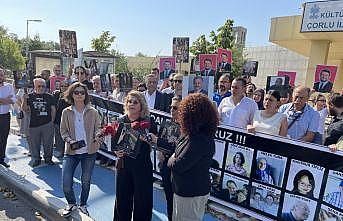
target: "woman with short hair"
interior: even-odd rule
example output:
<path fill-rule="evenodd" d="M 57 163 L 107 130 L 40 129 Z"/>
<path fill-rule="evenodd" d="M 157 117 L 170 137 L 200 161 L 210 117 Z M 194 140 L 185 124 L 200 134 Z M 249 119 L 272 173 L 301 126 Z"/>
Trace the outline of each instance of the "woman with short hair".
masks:
<path fill-rule="evenodd" d="M 172 173 L 172 182 L 174 194 L 173 205 L 173 221 L 186 220 L 202 220 L 205 211 L 206 203 L 208 199 L 210 190 L 210 177 L 209 170 L 215 150 L 214 135 L 219 121 L 219 117 L 215 107 L 206 95 L 198 93 L 188 95 L 180 104 L 178 112 L 178 123 L 180 124 L 181 136 L 176 146 L 175 153 L 168 159 L 168 165 L 171 169 Z"/>
<path fill-rule="evenodd" d="M 63 110 L 60 128 L 61 136 L 66 143 L 65 146 L 65 152 L 63 160 L 62 173 L 63 191 L 68 203 L 62 213 L 63 217 L 68 217 L 73 210 L 77 208 L 75 196 L 73 189 L 73 176 L 77 166 L 81 163 L 81 196 L 79 210 L 84 214 L 89 215 L 86 207 L 90 189 L 91 178 L 94 167 L 96 157 L 96 153 L 99 148 L 101 141 L 98 137 L 101 128 L 100 121 L 100 117 L 97 110 L 90 106 L 90 98 L 87 91 L 87 86 L 79 82 L 74 82 L 65 93 L 65 100 L 71 105 Z"/>

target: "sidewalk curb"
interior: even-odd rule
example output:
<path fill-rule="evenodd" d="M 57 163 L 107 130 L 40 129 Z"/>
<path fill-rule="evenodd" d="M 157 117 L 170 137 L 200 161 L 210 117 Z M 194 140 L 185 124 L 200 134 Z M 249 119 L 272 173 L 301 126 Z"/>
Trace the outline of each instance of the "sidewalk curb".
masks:
<path fill-rule="evenodd" d="M 76 221 L 95 221 L 78 210 L 73 211 L 70 217 L 66 219 L 60 215 L 66 203 L 44 190 L 39 188 L 24 177 L 16 173 L 9 168 L 5 168 L 0 165 L 0 183 L 4 185 L 10 189 L 20 198 L 35 209 L 42 213 L 48 220 L 57 221 L 63 221 L 67 220 Z M 11 128 L 9 132 L 15 135 L 19 135 L 19 130 L 15 128 Z"/>

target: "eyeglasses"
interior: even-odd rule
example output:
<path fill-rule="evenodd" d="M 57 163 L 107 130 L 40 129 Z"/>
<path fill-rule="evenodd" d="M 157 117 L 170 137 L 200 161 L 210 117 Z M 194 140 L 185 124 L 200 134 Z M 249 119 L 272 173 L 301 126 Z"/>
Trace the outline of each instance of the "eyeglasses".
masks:
<path fill-rule="evenodd" d="M 178 83 L 182 83 L 184 81 L 182 80 L 173 80 L 173 82 Z"/>
<path fill-rule="evenodd" d="M 325 100 L 317 100 L 318 103 L 318 101 L 325 102 L 327 101 Z"/>
<path fill-rule="evenodd" d="M 301 181 L 299 181 L 299 185 L 305 188 L 312 189 L 312 185 L 310 184 L 305 183 Z"/>
<path fill-rule="evenodd" d="M 136 100 L 127 100 L 127 103 L 137 105 L 139 102 Z"/>
<path fill-rule="evenodd" d="M 85 91 L 73 91 L 73 94 L 76 95 L 85 95 Z"/>
<path fill-rule="evenodd" d="M 306 97 L 295 96 L 294 99 L 295 100 L 300 99 L 301 100 L 306 99 Z"/>
<path fill-rule="evenodd" d="M 40 88 L 44 88 L 46 86 L 42 85 L 38 85 L 35 87 Z"/>

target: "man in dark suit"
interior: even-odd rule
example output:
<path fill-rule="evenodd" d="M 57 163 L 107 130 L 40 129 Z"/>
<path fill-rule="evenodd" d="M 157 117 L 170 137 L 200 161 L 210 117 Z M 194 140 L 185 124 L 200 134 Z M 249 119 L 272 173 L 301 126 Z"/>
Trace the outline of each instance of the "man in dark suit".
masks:
<path fill-rule="evenodd" d="M 218 71 L 222 73 L 224 72 L 225 73 L 231 73 L 231 65 L 228 61 L 228 55 L 226 53 L 222 53 L 221 56 L 221 61 L 218 66 Z"/>
<path fill-rule="evenodd" d="M 167 61 L 164 61 L 163 66 L 164 66 L 164 70 L 160 72 L 160 79 L 162 79 L 169 78 L 169 76 L 171 73 L 175 73 L 175 69 L 174 71 L 171 67 L 171 62 L 169 60 L 165 60 Z"/>
<path fill-rule="evenodd" d="M 196 76 L 195 78 L 194 76 L 193 82 L 194 90 L 193 90 L 188 93 L 202 93 L 206 95 L 208 95 L 208 91 L 204 90 L 203 87 L 203 78 L 200 76 Z"/>
<path fill-rule="evenodd" d="M 212 60 L 208 58 L 207 57 L 204 61 L 204 65 L 205 69 L 201 71 L 201 76 L 214 76 L 215 74 L 215 70 L 212 69 Z"/>
<path fill-rule="evenodd" d="M 329 81 L 330 77 L 331 74 L 329 69 L 322 69 L 320 73 L 320 81 L 315 83 L 314 84 L 313 88 L 316 92 L 327 93 L 332 91 L 333 83 Z"/>
<path fill-rule="evenodd" d="M 167 96 L 158 91 L 157 90 L 157 85 L 158 81 L 155 75 L 154 74 L 150 74 L 146 76 L 145 81 L 147 88 L 147 90 L 143 92 L 144 95 L 148 106 L 150 109 L 154 109 L 162 111 L 167 111 Z"/>

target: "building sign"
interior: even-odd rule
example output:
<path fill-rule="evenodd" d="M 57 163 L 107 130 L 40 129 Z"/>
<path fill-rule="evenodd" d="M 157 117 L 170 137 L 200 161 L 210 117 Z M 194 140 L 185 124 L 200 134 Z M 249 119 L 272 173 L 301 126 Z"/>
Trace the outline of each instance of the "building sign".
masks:
<path fill-rule="evenodd" d="M 305 3 L 302 22 L 301 28 L 300 32 L 332 32 L 343 31 L 343 0 L 338 0 L 336 1 L 331 1 L 311 2 Z"/>

